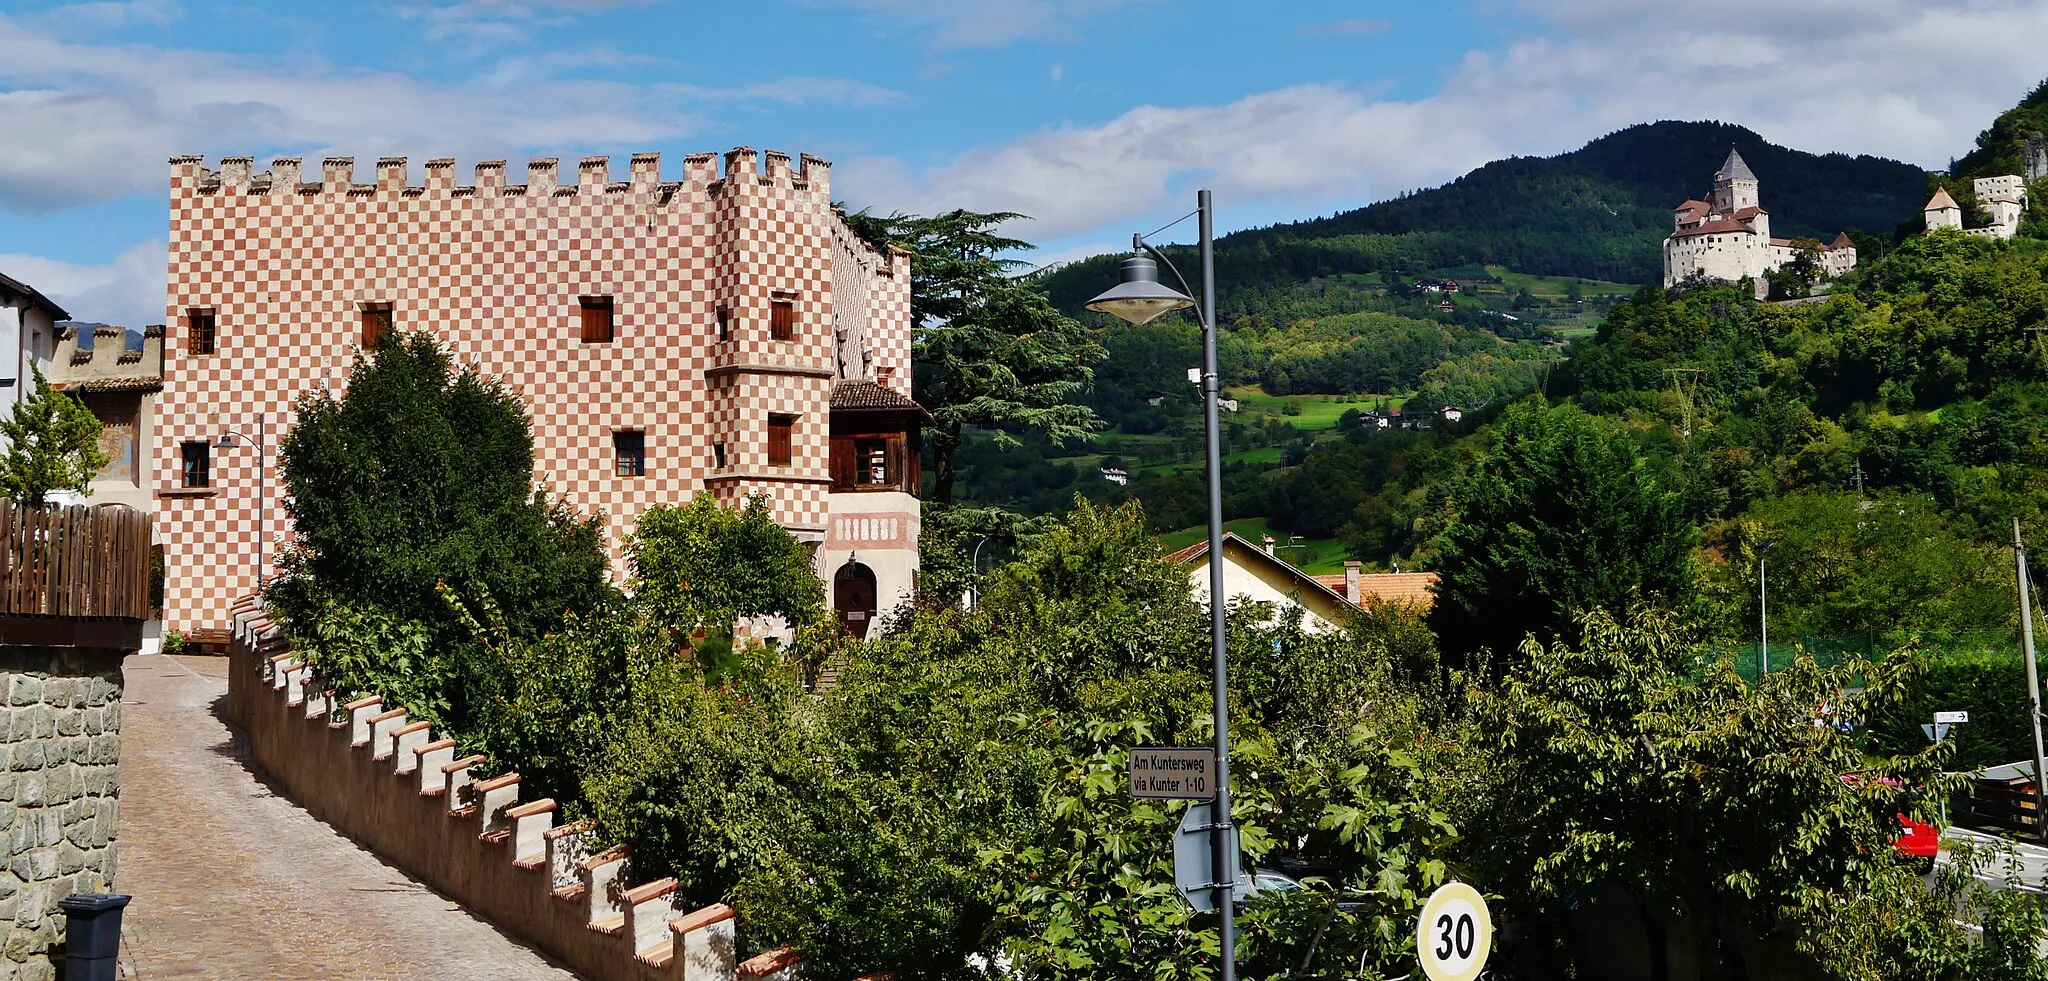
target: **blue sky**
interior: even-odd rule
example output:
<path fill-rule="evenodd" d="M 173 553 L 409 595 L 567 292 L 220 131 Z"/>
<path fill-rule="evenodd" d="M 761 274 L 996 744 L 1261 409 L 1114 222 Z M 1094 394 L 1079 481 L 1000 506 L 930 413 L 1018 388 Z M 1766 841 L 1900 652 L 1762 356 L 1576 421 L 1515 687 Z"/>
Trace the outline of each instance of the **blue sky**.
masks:
<path fill-rule="evenodd" d="M 1040 261 L 1104 251 L 1187 210 L 1195 187 L 1214 186 L 1223 228 L 1329 213 L 1442 181 L 1500 155 L 1561 152 L 1626 124 L 1660 118 L 1724 118 L 1801 149 L 1880 153 L 1934 166 L 1966 150 L 1976 131 L 2048 73 L 2048 0 L 1473 0 L 1457 3 L 1174 0 L 755 0 L 743 4 L 638 0 L 382 0 L 282 3 L 0 1 L 0 270 L 44 288 L 83 318 L 135 324 L 162 319 L 165 158 L 175 153 L 270 155 L 408 155 L 417 169 L 427 157 L 519 158 L 662 150 L 672 168 L 682 153 L 743 145 L 817 154 L 834 162 L 834 195 L 877 210 L 1012 209 L 1036 216 L 1015 231 L 1042 244 Z"/>

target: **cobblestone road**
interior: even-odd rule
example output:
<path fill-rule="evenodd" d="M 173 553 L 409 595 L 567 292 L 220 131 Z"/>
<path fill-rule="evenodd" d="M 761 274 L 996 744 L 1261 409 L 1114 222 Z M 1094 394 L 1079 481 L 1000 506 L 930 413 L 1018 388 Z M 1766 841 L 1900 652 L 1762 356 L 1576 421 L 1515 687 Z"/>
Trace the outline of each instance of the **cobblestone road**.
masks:
<path fill-rule="evenodd" d="M 226 697 L 225 659 L 151 656 L 129 658 L 123 710 L 122 773 L 116 890 L 135 896 L 124 917 L 124 958 L 141 981 L 180 979 L 407 981 L 574 981 L 575 977 L 443 899 L 269 790 L 241 761 L 218 712 Z"/>

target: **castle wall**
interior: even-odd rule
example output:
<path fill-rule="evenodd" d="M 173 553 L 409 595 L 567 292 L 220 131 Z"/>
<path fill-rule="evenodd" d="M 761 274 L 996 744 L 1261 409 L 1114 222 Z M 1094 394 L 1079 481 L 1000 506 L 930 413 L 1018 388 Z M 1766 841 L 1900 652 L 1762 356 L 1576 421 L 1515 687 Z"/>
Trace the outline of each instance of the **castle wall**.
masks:
<path fill-rule="evenodd" d="M 379 160 L 373 183 L 357 183 L 351 158 L 325 160 L 316 181 L 301 182 L 298 160 L 276 160 L 268 175 L 251 175 L 249 158 L 224 158 L 217 173 L 192 156 L 172 159 L 166 380 L 150 459 L 166 560 L 166 622 L 180 629 L 221 627 L 233 600 L 254 590 L 258 508 L 255 452 L 244 445 L 210 450 L 210 487 L 180 488 L 180 443 L 215 440 L 226 429 L 254 435 L 260 412 L 269 434 L 263 513 L 270 557 L 288 532 L 275 466 L 276 446 L 302 395 L 343 388 L 359 350 L 364 305 L 390 304 L 394 328 L 434 333 L 459 359 L 509 383 L 531 406 L 537 482 L 579 509 L 603 514 L 615 555 L 640 512 L 654 503 L 681 503 L 707 489 L 726 502 L 766 494 L 779 524 L 821 538 L 828 524 L 828 397 L 843 357 L 834 344 L 841 296 L 863 322 L 868 367 L 910 378 L 908 257 L 879 254 L 856 240 L 832 211 L 826 162 L 740 148 L 724 155 L 723 173 L 712 154 L 689 155 L 678 180 L 663 181 L 657 154 L 634 155 L 626 181 L 610 181 L 610 158 L 585 158 L 572 175 L 559 175 L 555 160 L 530 161 L 525 185 L 507 184 L 503 161 L 477 164 L 474 186 L 456 186 L 453 160 L 429 160 L 422 185 L 411 185 L 404 157 Z M 616 336 L 608 344 L 581 341 L 579 297 L 612 297 Z M 617 476 L 611 435 L 623 429 L 645 433 L 646 475 Z M 791 466 L 768 463 L 768 415 L 796 416 Z M 194 310 L 214 315 L 216 352 L 198 353 L 188 333 Z M 791 303 L 796 327 L 789 341 L 769 337 L 772 304 Z M 725 445 L 725 467 L 714 466 L 717 444 Z"/>

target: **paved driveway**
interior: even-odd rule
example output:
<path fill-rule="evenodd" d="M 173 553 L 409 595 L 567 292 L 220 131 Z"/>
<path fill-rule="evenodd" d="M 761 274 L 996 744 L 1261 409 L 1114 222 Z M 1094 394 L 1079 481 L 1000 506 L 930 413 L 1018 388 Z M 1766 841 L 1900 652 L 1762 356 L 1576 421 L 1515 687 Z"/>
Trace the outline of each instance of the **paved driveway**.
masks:
<path fill-rule="evenodd" d="M 149 656 L 128 659 L 122 722 L 122 785 L 115 889 L 135 896 L 124 917 L 124 958 L 141 981 L 199 978 L 274 981 L 417 979 L 429 981 L 573 981 L 573 976 L 389 866 L 260 783 L 241 759 L 218 712 L 226 697 L 225 658 Z"/>

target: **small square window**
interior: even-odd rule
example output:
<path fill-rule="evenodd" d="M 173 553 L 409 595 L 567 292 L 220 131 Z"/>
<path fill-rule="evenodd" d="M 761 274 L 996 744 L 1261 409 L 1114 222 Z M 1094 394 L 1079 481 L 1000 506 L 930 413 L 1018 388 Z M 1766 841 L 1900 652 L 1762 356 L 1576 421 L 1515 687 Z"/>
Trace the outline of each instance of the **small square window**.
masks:
<path fill-rule="evenodd" d="M 360 312 L 361 348 L 366 351 L 373 351 L 382 337 L 393 330 L 393 306 L 388 303 L 363 304 Z"/>
<path fill-rule="evenodd" d="M 722 442 L 712 444 L 714 469 L 724 469 L 727 465 L 727 453 L 726 444 Z"/>
<path fill-rule="evenodd" d="M 187 349 L 189 353 L 197 355 L 212 355 L 216 349 L 216 321 L 213 311 L 196 310 L 187 311 Z"/>
<path fill-rule="evenodd" d="M 186 488 L 205 488 L 210 486 L 210 445 L 204 441 L 186 441 L 181 444 L 181 473 L 180 486 Z"/>
<path fill-rule="evenodd" d="M 614 340 L 614 311 L 613 298 L 609 296 L 580 297 L 580 310 L 581 340 L 586 343 L 608 343 Z"/>
<path fill-rule="evenodd" d="M 794 306 L 791 300 L 773 300 L 771 304 L 770 335 L 772 340 L 792 340 L 794 333 Z"/>
<path fill-rule="evenodd" d="M 793 415 L 771 414 L 768 419 L 768 464 L 772 466 L 791 466 L 793 459 L 793 432 L 797 417 Z"/>
<path fill-rule="evenodd" d="M 620 431 L 614 433 L 615 471 L 618 476 L 635 477 L 644 476 L 646 471 L 645 442 L 644 432 L 638 431 Z"/>

